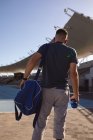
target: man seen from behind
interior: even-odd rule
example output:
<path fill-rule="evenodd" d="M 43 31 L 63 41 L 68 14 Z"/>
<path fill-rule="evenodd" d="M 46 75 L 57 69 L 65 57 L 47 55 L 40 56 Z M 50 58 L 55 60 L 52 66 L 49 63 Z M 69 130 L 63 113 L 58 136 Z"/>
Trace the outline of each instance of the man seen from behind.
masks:
<path fill-rule="evenodd" d="M 26 68 L 24 75 L 24 77 L 20 84 L 21 86 L 25 83 L 26 79 L 28 79 L 30 74 L 33 69 L 42 58 L 46 59 L 45 60 L 43 65 L 42 74 L 43 91 L 42 93 L 43 97 L 42 104 L 40 112 L 34 131 L 33 130 L 32 140 L 43 140 L 44 135 L 44 131 L 46 124 L 47 117 L 48 117 L 51 111 L 52 107 L 54 107 L 54 126 L 53 135 L 56 140 L 64 140 L 65 132 L 64 128 L 65 124 L 65 120 L 67 112 L 68 103 L 69 99 L 69 93 L 68 77 L 68 73 L 69 73 L 72 84 L 73 91 L 73 95 L 70 98 L 71 99 L 75 99 L 78 103 L 79 99 L 79 80 L 77 68 L 77 55 L 75 49 L 72 48 L 66 45 L 66 44 L 68 37 L 68 32 L 64 29 L 58 29 L 56 32 L 55 38 L 54 42 L 42 45 L 36 53 L 34 53 L 28 62 Z M 48 46 L 48 50 L 47 48 Z"/>

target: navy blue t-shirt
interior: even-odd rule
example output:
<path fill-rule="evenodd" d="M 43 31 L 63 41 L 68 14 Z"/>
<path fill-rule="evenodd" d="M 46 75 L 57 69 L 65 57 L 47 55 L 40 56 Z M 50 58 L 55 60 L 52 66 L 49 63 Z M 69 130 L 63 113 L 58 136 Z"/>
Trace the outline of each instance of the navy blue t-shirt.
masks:
<path fill-rule="evenodd" d="M 42 75 L 42 79 L 43 87 L 47 88 L 58 87 L 63 87 L 64 90 L 68 84 L 68 75 L 70 64 L 71 63 L 76 63 L 76 65 L 78 61 L 77 60 L 77 55 L 75 49 L 69 47 L 64 44 L 63 44 L 59 42 L 55 43 L 51 43 L 42 45 L 37 52 L 41 54 L 44 59 L 45 57 L 44 65 L 43 63 Z"/>

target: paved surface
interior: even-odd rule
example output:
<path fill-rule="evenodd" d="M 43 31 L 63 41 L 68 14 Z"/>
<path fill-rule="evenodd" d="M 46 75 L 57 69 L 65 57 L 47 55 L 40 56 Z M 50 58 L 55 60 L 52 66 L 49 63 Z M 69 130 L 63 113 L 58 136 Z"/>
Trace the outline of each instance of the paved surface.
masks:
<path fill-rule="evenodd" d="M 68 112 L 66 120 L 66 135 L 65 140 L 93 140 L 93 113 L 86 109 L 68 109 Z M 28 116 L 23 116 L 21 120 L 19 122 L 15 121 L 14 113 L 1 113 L 0 116 L 0 140 L 31 140 L 31 137 L 33 130 L 32 124 L 33 120 L 33 115 L 26 117 Z M 49 120 L 48 118 L 48 123 L 46 128 L 45 131 L 44 139 L 42 140 L 56 140 L 54 139 L 53 138 L 53 121 L 54 115 L 52 110 Z"/>

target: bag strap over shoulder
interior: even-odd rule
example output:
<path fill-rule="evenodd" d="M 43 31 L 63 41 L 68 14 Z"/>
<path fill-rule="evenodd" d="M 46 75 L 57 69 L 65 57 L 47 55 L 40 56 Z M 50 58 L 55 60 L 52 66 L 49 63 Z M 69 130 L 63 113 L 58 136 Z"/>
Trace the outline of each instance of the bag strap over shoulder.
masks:
<path fill-rule="evenodd" d="M 42 67 L 44 63 L 45 58 L 47 54 L 47 52 L 49 48 L 49 46 L 46 46 L 45 55 L 41 60 L 41 62 L 40 63 L 36 74 L 34 80 L 37 80 L 42 69 Z"/>
<path fill-rule="evenodd" d="M 34 80 L 37 80 L 42 69 L 43 64 L 43 60 L 42 59 L 40 63 L 36 74 Z"/>

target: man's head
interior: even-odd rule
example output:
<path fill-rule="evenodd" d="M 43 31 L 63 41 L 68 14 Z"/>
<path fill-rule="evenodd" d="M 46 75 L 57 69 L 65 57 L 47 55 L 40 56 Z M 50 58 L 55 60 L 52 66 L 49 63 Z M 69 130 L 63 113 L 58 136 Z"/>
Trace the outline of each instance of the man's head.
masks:
<path fill-rule="evenodd" d="M 56 32 L 55 38 L 55 42 L 61 42 L 66 43 L 67 41 L 68 36 L 68 32 L 64 29 L 58 29 Z"/>

